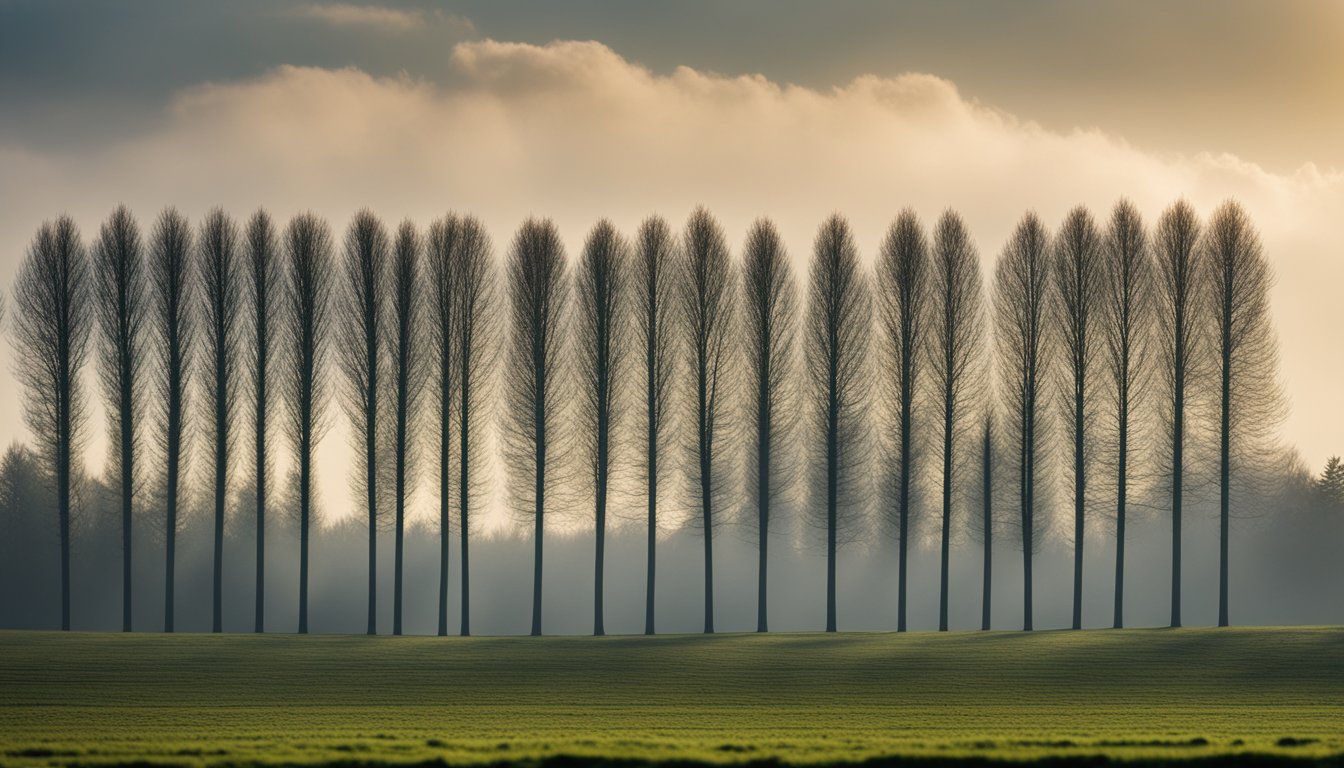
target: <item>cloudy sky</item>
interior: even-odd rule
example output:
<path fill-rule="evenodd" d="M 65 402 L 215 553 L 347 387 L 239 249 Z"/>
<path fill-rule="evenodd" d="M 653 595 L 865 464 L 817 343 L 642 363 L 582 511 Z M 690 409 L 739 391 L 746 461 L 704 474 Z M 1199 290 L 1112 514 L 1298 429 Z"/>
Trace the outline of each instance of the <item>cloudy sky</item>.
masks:
<path fill-rule="evenodd" d="M 906 205 L 930 221 L 947 206 L 964 213 L 988 266 L 1017 218 L 1032 208 L 1054 225 L 1077 203 L 1101 216 L 1123 195 L 1152 220 L 1174 199 L 1185 196 L 1205 215 L 1228 196 L 1241 200 L 1259 226 L 1278 279 L 1273 298 L 1291 411 L 1283 432 L 1314 468 L 1344 449 L 1344 351 L 1338 331 L 1344 271 L 1344 4 L 1334 2 L 922 3 L 826 3 L 424 2 L 407 4 L 138 2 L 120 4 L 0 0 L 0 279 L 8 286 L 35 228 L 61 211 L 75 215 L 88 238 L 116 203 L 129 203 L 145 225 L 168 203 L 195 219 L 217 204 L 241 217 L 263 205 L 282 218 L 312 208 L 341 230 L 358 207 L 424 224 L 451 208 L 477 213 L 489 225 L 499 250 L 526 215 L 553 216 L 573 253 L 596 218 L 606 215 L 627 231 L 655 211 L 678 223 L 699 203 L 718 214 L 736 247 L 755 216 L 775 218 L 800 263 L 818 223 L 833 210 L 849 215 L 868 258 L 887 224 Z M 0 377 L 0 442 L 26 439 L 13 382 Z M 343 475 L 345 447 L 337 434 L 323 451 L 329 472 Z M 101 466 L 101 439 L 90 447 L 90 465 Z"/>

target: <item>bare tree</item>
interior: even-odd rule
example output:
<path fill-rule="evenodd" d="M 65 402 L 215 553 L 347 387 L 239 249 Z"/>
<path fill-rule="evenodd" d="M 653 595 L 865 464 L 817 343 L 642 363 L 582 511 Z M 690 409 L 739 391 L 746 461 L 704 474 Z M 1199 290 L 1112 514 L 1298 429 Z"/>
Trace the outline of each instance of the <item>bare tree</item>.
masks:
<path fill-rule="evenodd" d="M 1135 416 L 1144 394 L 1147 373 L 1150 369 L 1149 348 L 1152 335 L 1153 283 L 1153 265 L 1146 234 L 1138 211 L 1128 200 L 1122 200 L 1114 208 L 1103 245 L 1103 336 L 1105 357 L 1110 374 L 1109 390 L 1114 432 L 1114 465 L 1116 485 L 1116 538 L 1114 616 L 1114 628 L 1123 627 L 1125 543 L 1132 442 L 1134 431 L 1140 420 Z"/>
<path fill-rule="evenodd" d="M 315 484 L 313 466 L 314 452 L 327 427 L 325 412 L 328 400 L 328 368 L 329 303 L 333 272 L 332 241 L 328 225 L 313 213 L 305 213 L 292 218 L 285 232 L 288 283 L 286 293 L 288 357 L 285 382 L 288 417 L 286 427 L 297 467 L 300 537 L 299 589 L 299 634 L 307 633 L 309 550 Z"/>
<path fill-rule="evenodd" d="M 606 520 L 612 473 L 624 444 L 622 421 L 626 387 L 625 372 L 628 350 L 628 246 L 609 220 L 603 219 L 589 232 L 578 266 L 576 292 L 580 438 L 593 488 L 595 538 L 594 635 L 605 635 L 603 602 Z"/>
<path fill-rule="evenodd" d="M 1087 479 L 1091 469 L 1089 428 L 1094 420 L 1096 372 L 1093 364 L 1101 342 L 1100 327 L 1105 275 L 1101 239 L 1091 215 L 1084 207 L 1075 207 L 1067 215 L 1054 243 L 1054 282 L 1058 301 L 1054 302 L 1065 365 L 1061 371 L 1067 396 L 1065 406 L 1073 449 L 1074 559 L 1072 629 L 1080 629 L 1082 624 L 1082 593 L 1086 510 L 1088 503 Z"/>
<path fill-rule="evenodd" d="M 1220 490 L 1219 627 L 1229 625 L 1229 560 L 1230 517 L 1234 474 L 1243 469 L 1251 477 L 1253 463 L 1263 463 L 1275 429 L 1282 419 L 1283 401 L 1278 382 L 1278 347 L 1270 315 L 1269 292 L 1273 282 L 1272 269 L 1265 258 L 1259 236 L 1243 208 L 1235 201 L 1226 201 L 1214 211 L 1203 240 L 1208 262 L 1206 289 L 1210 305 L 1214 310 L 1214 325 L 1219 381 L 1219 484 Z"/>
<path fill-rule="evenodd" d="M 193 282 L 193 241 L 187 219 L 172 207 L 161 213 L 152 236 L 149 267 L 153 304 L 153 320 L 159 367 L 157 385 L 163 422 L 158 441 L 163 454 L 166 510 L 165 533 L 166 552 L 164 630 L 174 631 L 176 537 L 178 530 L 182 478 L 188 473 L 189 441 L 189 396 L 194 347 L 195 320 Z"/>
<path fill-rule="evenodd" d="M 810 273 L 805 341 L 812 416 L 819 437 L 812 505 L 826 532 L 827 570 L 826 632 L 837 631 L 837 550 L 841 536 L 850 533 L 865 497 L 862 486 L 867 457 L 866 384 L 865 376 L 871 325 L 871 304 L 867 283 L 859 263 L 858 252 L 847 221 L 835 214 L 823 222 L 816 237 Z"/>
<path fill-rule="evenodd" d="M 876 288 L 879 320 L 883 331 L 884 364 L 891 379 L 883 383 L 890 388 L 891 409 L 894 417 L 895 489 L 895 512 L 899 542 L 897 631 L 906 631 L 908 561 L 916 451 L 916 412 L 924 370 L 922 349 L 926 341 L 931 271 L 927 240 L 914 210 L 906 209 L 900 213 L 882 241 L 876 270 Z"/>
<path fill-rule="evenodd" d="M 144 392 L 144 329 L 147 313 L 143 255 L 139 228 L 128 208 L 119 205 L 102 226 L 93 253 L 95 281 L 95 310 L 100 332 L 99 370 L 106 406 L 111 444 L 109 474 L 117 478 L 121 502 L 123 573 L 123 631 L 132 631 L 132 539 L 134 499 L 138 490 L 140 475 L 136 460 L 140 448 L 138 415 Z"/>
<path fill-rule="evenodd" d="M 352 427 L 352 440 L 357 448 L 355 489 L 365 497 L 368 526 L 368 591 L 367 634 L 376 634 L 377 572 L 377 539 L 379 520 L 378 474 L 379 418 L 384 405 L 379 387 L 388 364 L 382 337 L 386 318 L 389 245 L 386 231 L 380 220 L 369 210 L 363 209 L 356 214 L 348 227 L 343 250 L 340 313 L 341 342 L 338 349 L 338 359 L 344 374 L 343 403 Z"/>
<path fill-rule="evenodd" d="M 390 305 L 392 324 L 387 330 L 394 390 L 392 434 L 393 452 L 393 487 L 396 530 L 395 547 L 395 581 L 393 635 L 402 635 L 404 547 L 404 534 L 407 498 L 412 493 L 419 453 L 410 432 L 419 415 L 425 374 L 424 353 L 418 341 L 423 300 L 420 287 L 421 273 L 421 243 L 413 223 L 404 220 L 396 232 L 393 244 L 390 279 Z"/>
<path fill-rule="evenodd" d="M 792 492 L 794 467 L 790 442 L 797 408 L 792 388 L 795 365 L 796 302 L 797 286 L 786 251 L 775 224 L 766 219 L 758 219 L 749 231 L 743 255 L 743 310 L 746 375 L 746 416 L 755 423 L 755 439 L 748 452 L 747 471 L 754 479 L 748 492 L 756 511 L 758 554 L 757 632 L 768 632 L 767 602 L 768 570 L 768 548 L 771 532 L 772 509 Z"/>
<path fill-rule="evenodd" d="M 699 510 L 698 521 L 704 541 L 704 632 L 714 632 L 713 583 L 713 537 L 719 500 L 727 491 L 726 472 L 718 472 L 722 451 L 718 439 L 724 430 L 732 374 L 731 363 L 733 320 L 737 287 L 737 274 L 731 262 L 725 236 L 719 222 L 702 206 L 692 213 L 683 230 L 683 252 L 681 286 L 681 306 L 688 353 L 692 361 L 693 386 L 690 400 L 696 431 L 691 450 L 692 482 L 698 492 Z"/>
<path fill-rule="evenodd" d="M 565 358 L 566 326 L 570 286 L 564 249 L 554 222 L 529 218 L 516 233 L 507 266 L 511 313 L 508 388 L 509 403 L 506 457 L 516 505 L 530 512 L 534 527 L 533 600 L 531 635 L 542 634 L 543 539 L 548 495 L 553 496 L 563 477 L 559 466 L 568 443 L 562 417 L 569 394 Z"/>
<path fill-rule="evenodd" d="M 240 266 L 237 253 L 238 229 L 233 220 L 217 207 L 207 215 L 198 237 L 201 289 L 205 298 L 203 324 L 208 375 L 205 380 L 206 402 L 212 414 L 213 494 L 214 514 L 213 601 L 213 632 L 222 632 L 224 522 L 231 465 L 231 451 L 236 431 L 234 417 L 238 391 L 238 330 L 241 302 Z"/>
<path fill-rule="evenodd" d="M 265 560 L 265 537 L 268 483 L 270 472 L 270 431 L 267 423 L 271 408 L 269 376 L 272 352 L 280 325 L 282 275 L 275 230 L 269 215 L 259 209 L 249 221 L 246 232 L 247 250 L 246 275 L 247 295 L 252 347 L 248 359 L 253 384 L 254 448 L 254 473 L 256 517 L 255 633 L 264 632 Z"/>
<path fill-rule="evenodd" d="M 64 215 L 53 222 L 44 222 L 37 232 L 18 271 L 15 289 L 14 347 L 17 376 L 23 387 L 23 418 L 34 435 L 36 446 L 54 481 L 60 546 L 61 602 L 61 629 L 70 630 L 71 487 L 86 434 L 87 398 L 81 383 L 81 374 L 88 357 L 93 318 L 90 265 L 76 225 L 70 217 Z"/>
<path fill-rule="evenodd" d="M 935 226 L 930 279 L 929 346 L 929 370 L 935 386 L 942 417 L 942 513 L 939 630 L 948 630 L 950 543 L 956 470 L 965 458 L 958 439 L 968 426 L 974 423 L 974 397 L 982 382 L 978 365 L 984 353 L 984 320 L 983 287 L 978 254 L 963 220 L 954 212 L 946 211 Z M 987 541 L 992 541 L 992 534 L 986 529 Z"/>
<path fill-rule="evenodd" d="M 645 453 L 643 468 L 647 506 L 647 529 L 645 633 L 651 635 L 655 633 L 655 576 L 658 521 L 659 481 L 667 466 L 664 459 L 672 431 L 672 405 L 676 366 L 676 301 L 674 281 L 679 274 L 677 244 L 666 221 L 658 217 L 650 217 L 641 224 L 637 236 L 633 284 L 633 310 L 638 348 L 643 370 L 641 379 L 645 421 L 643 434 Z"/>
<path fill-rule="evenodd" d="M 1035 539 L 1039 470 L 1046 448 L 1044 440 L 1048 393 L 1042 386 L 1048 373 L 1051 342 L 1048 320 L 1048 304 L 1050 268 L 1049 249 L 1050 238 L 1044 226 L 1034 213 L 1028 213 L 1014 230 L 996 267 L 994 303 L 996 342 L 1011 437 L 1016 453 L 1017 486 L 1024 573 L 1024 630 L 1032 630 L 1032 555 L 1039 542 Z"/>
<path fill-rule="evenodd" d="M 481 425 L 487 421 L 492 399 L 489 387 L 496 366 L 497 314 L 494 309 L 497 279 L 490 253 L 490 240 L 481 222 L 473 217 L 450 214 L 431 225 L 426 240 L 430 289 L 428 310 L 432 341 L 433 376 L 437 397 L 440 523 L 439 635 L 447 635 L 448 547 L 452 501 L 451 486 L 454 442 L 457 446 L 459 530 L 461 558 L 461 635 L 470 635 L 470 512 L 483 487 L 482 470 L 485 432 Z"/>
<path fill-rule="evenodd" d="M 1171 627 L 1181 627 L 1181 588 L 1182 522 L 1187 429 L 1186 422 L 1191 379 L 1198 376 L 1202 363 L 1199 323 L 1200 284 L 1206 267 L 1205 256 L 1197 246 L 1200 238 L 1200 225 L 1192 207 L 1184 199 L 1170 206 L 1159 218 L 1154 237 L 1154 252 L 1156 259 L 1156 308 L 1160 362 L 1160 382 L 1163 388 L 1160 415 L 1168 436 L 1172 519 L 1172 554 Z"/>

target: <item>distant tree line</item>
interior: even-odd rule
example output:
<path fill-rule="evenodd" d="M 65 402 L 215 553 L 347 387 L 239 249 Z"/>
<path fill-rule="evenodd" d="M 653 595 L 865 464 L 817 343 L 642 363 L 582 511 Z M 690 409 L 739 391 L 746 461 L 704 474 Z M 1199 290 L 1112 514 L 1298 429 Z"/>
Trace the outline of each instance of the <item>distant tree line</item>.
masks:
<path fill-rule="evenodd" d="M 271 474 L 274 436 L 286 438 L 294 462 L 295 490 L 282 511 L 295 516 L 299 533 L 297 630 L 308 631 L 308 559 L 318 484 L 313 457 L 328 428 L 333 396 L 347 417 L 357 460 L 353 480 L 368 538 L 368 633 L 377 633 L 378 536 L 394 535 L 393 634 L 403 631 L 403 556 L 409 497 L 427 479 L 438 499 L 438 634 L 448 634 L 451 527 L 460 536 L 460 632 L 470 634 L 470 532 L 485 492 L 496 436 L 515 515 L 534 530 L 532 634 L 542 634 L 545 525 L 556 518 L 593 525 L 595 634 L 603 634 L 604 546 L 616 499 L 637 501 L 647 533 L 646 633 L 653 633 L 658 532 L 673 516 L 690 522 L 704 539 L 704 631 L 714 632 L 714 537 L 732 516 L 747 521 L 758 552 L 757 631 L 768 630 L 769 541 L 784 517 L 801 510 L 826 556 L 826 630 L 839 628 L 837 563 L 847 543 L 880 534 L 898 545 L 896 630 L 906 630 L 909 546 L 926 528 L 941 554 L 939 629 L 948 629 L 950 543 L 964 535 L 984 548 L 983 627 L 989 628 L 992 546 L 1005 536 L 1022 552 L 1024 629 L 1033 628 L 1033 553 L 1055 532 L 1073 544 L 1073 628 L 1082 626 L 1085 531 L 1104 524 L 1115 530 L 1114 626 L 1124 626 L 1125 525 L 1136 498 L 1159 499 L 1172 524 L 1171 626 L 1180 626 L 1182 513 L 1195 476 L 1216 478 L 1220 528 L 1219 625 L 1229 624 L 1229 519 L 1262 472 L 1284 410 L 1269 303 L 1272 275 L 1255 228 L 1237 202 L 1223 203 L 1204 223 L 1184 200 L 1173 204 L 1150 229 L 1126 200 L 1103 221 L 1076 207 L 1054 232 L 1031 212 L 1011 232 L 986 287 L 978 253 L 963 218 L 948 210 L 928 230 L 912 210 L 900 211 L 867 267 L 846 219 L 833 214 L 818 229 L 805 278 L 798 275 L 773 222 L 755 221 L 737 259 L 718 220 L 700 207 L 677 234 L 665 220 L 651 216 L 628 238 L 602 219 L 572 260 L 550 219 L 525 220 L 499 261 L 480 221 L 451 213 L 422 231 L 407 220 L 391 231 L 367 209 L 356 214 L 338 245 L 324 219 L 304 212 L 280 227 L 262 210 L 241 223 L 216 208 L 195 229 L 171 207 L 144 233 L 129 209 L 117 207 L 88 247 L 69 216 L 42 224 L 28 249 L 13 289 L 10 329 L 25 416 L 54 499 L 60 551 L 62 629 L 70 629 L 70 520 L 89 424 L 84 372 L 92 357 L 109 422 L 108 482 L 121 499 L 123 630 L 131 630 L 133 515 L 147 497 L 163 499 L 166 546 L 164 631 L 174 630 L 174 544 L 187 469 L 204 439 L 213 511 L 213 629 L 221 631 L 225 511 L 231 490 L 256 494 L 256 632 L 263 632 L 266 518 L 277 505 Z M 1334 459 L 1318 483 L 1325 494 L 1344 499 L 1344 472 Z M 1072 525 L 1052 532 L 1055 504 L 1071 512 Z"/>

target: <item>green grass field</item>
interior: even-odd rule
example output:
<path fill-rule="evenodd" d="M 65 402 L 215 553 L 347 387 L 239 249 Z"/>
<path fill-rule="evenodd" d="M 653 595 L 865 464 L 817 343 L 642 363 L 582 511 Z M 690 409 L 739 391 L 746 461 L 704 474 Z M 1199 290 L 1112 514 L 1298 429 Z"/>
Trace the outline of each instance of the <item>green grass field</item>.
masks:
<path fill-rule="evenodd" d="M 433 638 L 72 634 L 0 632 L 0 756 L 8 764 L 79 765 L 141 761 L 170 764 L 379 763 L 535 763 L 558 756 L 660 761 L 821 763 L 887 757 L 1033 759 L 1045 756 L 1157 760 L 1272 755 L 1344 764 L 1344 636 L 1340 628 L 919 634 L 802 634 L 580 638 Z"/>

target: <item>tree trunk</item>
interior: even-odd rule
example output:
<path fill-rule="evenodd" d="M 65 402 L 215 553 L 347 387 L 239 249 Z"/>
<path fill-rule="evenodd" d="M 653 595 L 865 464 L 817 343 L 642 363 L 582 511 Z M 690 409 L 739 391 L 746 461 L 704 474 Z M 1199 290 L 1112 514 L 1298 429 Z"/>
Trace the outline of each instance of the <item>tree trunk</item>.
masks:
<path fill-rule="evenodd" d="M 1219 556 L 1219 600 L 1218 627 L 1229 626 L 1229 588 L 1228 577 L 1230 505 L 1230 426 L 1232 349 L 1231 345 L 1232 295 L 1230 289 L 1225 291 L 1224 322 L 1222 345 L 1220 436 L 1220 533 Z"/>
<path fill-rule="evenodd" d="M 594 636 L 601 636 L 605 634 L 604 627 L 603 597 L 604 574 L 605 534 L 608 471 L 607 466 L 609 448 L 608 443 L 609 419 L 606 403 L 609 393 L 604 383 L 599 394 L 600 409 L 598 428 L 597 464 L 598 468 L 595 499 L 595 528 L 596 536 L 595 559 L 594 608 Z"/>
<path fill-rule="evenodd" d="M 545 383 L 544 374 L 539 373 L 544 370 L 544 361 L 534 354 L 534 371 L 538 372 L 536 386 L 536 401 L 534 406 L 535 444 L 535 478 L 534 499 L 535 503 L 533 597 L 531 635 L 539 637 L 542 633 L 542 576 L 543 558 L 545 481 L 546 461 L 546 434 L 544 413 L 545 405 Z"/>
<path fill-rule="evenodd" d="M 655 635 L 655 595 L 658 481 L 657 476 L 657 407 L 654 353 L 650 352 L 646 355 L 648 388 L 647 397 L 647 409 L 648 425 L 646 453 L 648 495 L 647 506 L 646 603 L 645 610 L 645 635 Z M 650 350 L 655 349 L 656 329 L 650 328 L 647 341 Z"/>
<path fill-rule="evenodd" d="M 982 453 L 983 535 L 982 595 L 982 619 L 981 630 L 988 631 L 991 627 L 992 546 L 993 536 L 992 482 L 992 436 L 990 424 L 987 419 L 984 433 Z"/>
<path fill-rule="evenodd" d="M 120 385 L 121 389 L 120 407 L 121 411 L 120 438 L 121 448 L 121 497 L 123 564 L 123 632 L 130 632 L 132 628 L 132 555 L 133 484 L 133 453 L 132 426 L 135 415 L 133 411 L 129 367 L 123 352 L 123 359 Z"/>
<path fill-rule="evenodd" d="M 827 514 L 827 587 L 826 632 L 837 632 L 837 605 L 836 574 L 838 511 L 838 420 L 837 383 L 834 339 L 832 339 L 827 420 L 827 467 L 826 492 Z"/>
<path fill-rule="evenodd" d="M 254 632 L 264 633 L 265 533 L 266 479 L 266 356 L 267 352 L 265 340 L 261 337 L 258 341 L 258 359 L 257 366 L 255 447 L 256 455 L 256 548 L 255 609 Z M 264 329 L 258 336 L 264 335 Z"/>
<path fill-rule="evenodd" d="M 951 508 L 954 413 L 953 392 L 950 375 L 953 368 L 953 362 L 949 359 L 946 364 L 947 378 L 944 394 L 944 426 L 942 488 L 942 511 L 939 627 L 939 631 L 947 631 L 949 627 L 948 613 L 949 609 L 950 527 Z"/>
<path fill-rule="evenodd" d="M 771 429 L 769 404 L 769 361 L 766 353 L 758 383 L 757 444 L 757 504 L 758 526 L 758 577 L 757 632 L 768 632 L 767 602 L 769 525 L 770 505 L 770 459 Z"/>
<path fill-rule="evenodd" d="M 1122 352 L 1120 392 L 1117 470 L 1117 514 L 1114 611 L 1113 628 L 1123 628 L 1125 538 L 1126 534 L 1128 438 L 1129 420 L 1129 375 L 1128 351 L 1127 346 Z"/>
<path fill-rule="evenodd" d="M 459 352 L 462 357 L 461 394 L 459 446 L 460 458 L 459 492 L 460 520 L 461 606 L 460 635 L 470 636 L 469 502 L 470 498 L 469 465 L 471 384 L 469 351 L 471 347 L 470 340 L 464 336 L 464 342 Z"/>
<path fill-rule="evenodd" d="M 300 554 L 299 577 L 299 634 L 306 634 L 308 630 L 308 588 L 309 544 L 311 500 L 312 458 L 312 438 L 311 413 L 304 417 L 303 435 L 300 441 Z"/>
<path fill-rule="evenodd" d="M 1072 629 L 1081 629 L 1082 621 L 1082 600 L 1085 524 L 1085 459 L 1084 412 L 1083 408 L 1084 392 L 1083 380 L 1085 374 L 1079 373 L 1075 382 L 1074 479 L 1075 524 Z"/>
<path fill-rule="evenodd" d="M 440 555 L 438 609 L 438 623 L 437 632 L 439 636 L 447 636 L 447 619 L 449 576 L 450 504 L 450 465 L 451 423 L 449 417 L 451 402 L 451 396 L 448 378 L 447 366 L 444 367 L 440 390 Z M 447 350 L 443 350 L 443 358 L 447 360 Z"/>
<path fill-rule="evenodd" d="M 1174 628 L 1181 627 L 1181 582 L 1183 471 L 1185 378 L 1184 345 L 1184 320 L 1182 311 L 1177 311 L 1174 371 L 1173 447 L 1172 480 L 1172 558 L 1171 615 L 1170 626 Z"/>
<path fill-rule="evenodd" d="M 368 523 L 368 601 L 366 634 L 376 635 L 377 609 L 377 458 L 374 404 L 376 396 L 376 378 L 370 384 L 369 401 L 366 405 L 364 418 L 366 430 L 365 442 L 366 472 L 365 482 Z M 376 351 L 371 344 L 367 353 L 371 368 L 370 377 L 377 377 L 373 370 Z"/>
<path fill-rule="evenodd" d="M 225 331 L 221 324 L 215 328 L 218 349 L 216 361 L 215 433 L 216 437 L 215 456 L 213 590 L 213 613 L 212 632 L 222 633 L 222 597 L 223 549 L 227 470 L 228 384 L 226 380 Z"/>

